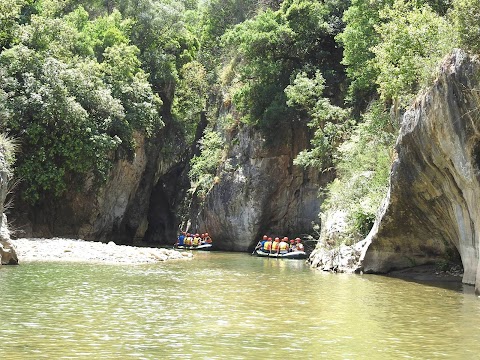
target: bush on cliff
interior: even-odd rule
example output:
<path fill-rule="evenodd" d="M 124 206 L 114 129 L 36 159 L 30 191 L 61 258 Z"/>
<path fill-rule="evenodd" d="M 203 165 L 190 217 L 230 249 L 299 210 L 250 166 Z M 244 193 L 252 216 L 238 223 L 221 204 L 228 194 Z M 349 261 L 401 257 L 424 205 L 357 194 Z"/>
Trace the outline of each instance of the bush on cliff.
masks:
<path fill-rule="evenodd" d="M 207 131 L 199 142 L 200 150 L 200 154 L 192 158 L 190 165 L 189 177 L 192 183 L 191 191 L 195 192 L 200 198 L 204 198 L 208 192 L 215 183 L 217 169 L 221 162 L 223 154 L 224 141 L 219 133 L 215 131 Z"/>
<path fill-rule="evenodd" d="M 480 0 L 453 0 L 453 8 L 449 15 L 454 25 L 456 32 L 458 32 L 460 40 L 460 45 L 467 50 L 477 54 L 480 54 L 480 33 L 479 29 L 480 19 Z"/>
<path fill-rule="evenodd" d="M 393 147 L 395 143 L 397 126 L 392 121 L 390 115 L 385 111 L 382 102 L 376 102 L 370 106 L 368 111 L 363 117 L 363 121 L 353 129 L 350 139 L 339 147 L 337 160 L 335 164 L 337 171 L 337 178 L 326 187 L 328 195 L 322 206 L 322 212 L 333 212 L 341 210 L 346 212 L 346 217 L 348 233 L 344 235 L 344 239 L 363 237 L 367 235 L 371 228 L 388 188 L 390 170 L 394 155 Z"/>

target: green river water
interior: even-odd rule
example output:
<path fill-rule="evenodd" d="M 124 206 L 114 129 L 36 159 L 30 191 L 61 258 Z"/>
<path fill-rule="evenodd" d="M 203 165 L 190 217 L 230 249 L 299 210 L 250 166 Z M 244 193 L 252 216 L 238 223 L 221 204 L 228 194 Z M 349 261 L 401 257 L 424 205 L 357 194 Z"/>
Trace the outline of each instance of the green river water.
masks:
<path fill-rule="evenodd" d="M 336 275 L 312 270 L 301 261 L 258 258 L 243 254 L 213 252 L 195 254 L 195 260 L 143 265 L 106 265 L 47 263 L 33 263 L 0 267 L 1 320 L 0 331 L 0 359 L 295 359 L 480 359 L 480 300 L 473 293 L 473 288 L 453 283 L 450 288 L 373 275 Z"/>

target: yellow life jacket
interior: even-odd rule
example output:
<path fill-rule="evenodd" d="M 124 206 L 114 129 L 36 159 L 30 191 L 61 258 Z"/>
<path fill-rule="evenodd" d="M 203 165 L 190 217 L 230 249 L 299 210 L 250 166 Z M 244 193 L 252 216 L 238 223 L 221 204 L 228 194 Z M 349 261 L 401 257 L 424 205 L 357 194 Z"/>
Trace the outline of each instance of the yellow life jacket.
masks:
<path fill-rule="evenodd" d="M 193 240 L 193 246 L 198 246 L 200 241 L 200 238 L 198 237 L 194 237 Z"/>
<path fill-rule="evenodd" d="M 272 246 L 272 242 L 270 241 L 266 241 L 264 244 L 264 250 L 269 251 L 271 250 Z"/>
<path fill-rule="evenodd" d="M 296 250 L 299 251 L 304 251 L 304 245 L 301 243 L 297 243 L 296 246 Z"/>
<path fill-rule="evenodd" d="M 185 240 L 185 245 L 190 246 L 191 246 L 193 238 L 192 240 L 192 237 L 187 237 Z"/>
<path fill-rule="evenodd" d="M 272 243 L 272 251 L 277 251 L 278 247 L 279 247 L 279 243 L 275 241 Z"/>
<path fill-rule="evenodd" d="M 280 251 L 287 251 L 289 247 L 288 243 L 287 243 L 283 241 L 282 240 L 279 244 Z"/>

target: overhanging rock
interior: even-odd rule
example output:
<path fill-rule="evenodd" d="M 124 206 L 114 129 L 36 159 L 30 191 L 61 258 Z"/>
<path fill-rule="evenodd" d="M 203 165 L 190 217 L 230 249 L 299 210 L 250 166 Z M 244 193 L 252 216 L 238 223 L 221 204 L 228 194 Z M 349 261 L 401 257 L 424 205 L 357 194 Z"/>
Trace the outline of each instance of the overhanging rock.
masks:
<path fill-rule="evenodd" d="M 463 283 L 476 285 L 477 292 L 480 287 L 479 251 L 480 217 L 480 64 L 478 59 L 456 49 L 443 63 L 439 76 L 432 88 L 418 99 L 413 107 L 405 113 L 396 147 L 398 157 L 392 167 L 389 193 L 381 215 L 366 240 L 368 244 L 361 258 L 361 269 L 365 272 L 383 272 L 432 262 L 454 256 L 459 253 L 464 267 Z"/>

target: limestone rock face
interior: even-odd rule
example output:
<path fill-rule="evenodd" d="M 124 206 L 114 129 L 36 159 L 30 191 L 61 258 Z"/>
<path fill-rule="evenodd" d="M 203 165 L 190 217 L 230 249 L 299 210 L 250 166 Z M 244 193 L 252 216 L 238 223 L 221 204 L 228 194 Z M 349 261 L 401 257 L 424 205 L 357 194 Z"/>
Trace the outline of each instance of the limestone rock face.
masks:
<path fill-rule="evenodd" d="M 93 177 L 88 177 L 81 191 L 70 191 L 63 199 L 47 199 L 34 207 L 21 203 L 13 209 L 17 223 L 24 232 L 19 235 L 23 237 L 48 237 L 61 236 L 73 238 L 79 237 L 86 239 L 104 240 L 120 227 L 128 207 L 132 200 L 139 186 L 148 161 L 145 149 L 145 139 L 141 134 L 135 134 L 135 140 L 137 145 L 133 161 L 120 160 L 115 163 L 110 173 L 106 184 L 98 190 L 93 183 Z"/>
<path fill-rule="evenodd" d="M 450 258 L 459 253 L 464 267 L 463 282 L 480 287 L 479 249 L 480 245 L 480 93 L 479 85 L 480 75 L 480 64 L 478 59 L 470 57 L 457 49 L 443 64 L 440 74 L 433 87 L 416 101 L 415 105 L 405 113 L 396 147 L 398 157 L 392 167 L 389 193 L 380 216 L 366 240 L 368 244 L 362 256 L 361 268 L 366 272 L 383 272 L 428 263 L 440 258 Z"/>
<path fill-rule="evenodd" d="M 121 159 L 115 162 L 106 183 L 99 189 L 88 179 L 84 185 L 82 191 L 70 191 L 64 198 L 47 200 L 33 208 L 26 204 L 14 208 L 16 219 L 16 223 L 23 231 L 20 237 L 56 237 L 79 238 L 87 240 L 104 241 L 114 240 L 119 243 L 132 244 L 135 239 L 142 238 L 148 228 L 147 217 L 150 205 L 150 197 L 157 181 L 178 159 L 173 155 L 164 160 L 160 154 L 164 146 L 162 140 L 171 135 L 163 133 L 156 139 L 146 140 L 143 135 L 135 133 L 135 153 L 132 161 Z M 170 150 L 175 153 L 174 149 Z"/>
<path fill-rule="evenodd" d="M 260 133 L 244 127 L 235 137 L 234 143 L 219 174 L 218 181 L 209 192 L 203 204 L 197 206 L 198 212 L 192 215 L 192 228 L 198 231 L 207 231 L 212 237 L 216 247 L 224 250 L 243 251 L 250 250 L 264 234 L 287 236 L 300 236 L 305 233 L 311 233 L 312 222 L 317 220 L 321 202 L 318 197 L 318 189 L 332 178 L 330 172 L 322 175 L 314 171 L 305 171 L 301 167 L 293 165 L 293 160 L 300 150 L 307 147 L 309 140 L 306 129 L 290 129 L 277 137 L 283 140 L 280 145 L 266 144 Z"/>

